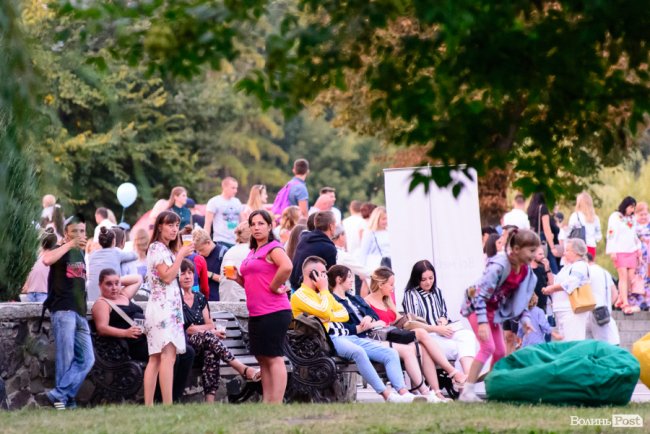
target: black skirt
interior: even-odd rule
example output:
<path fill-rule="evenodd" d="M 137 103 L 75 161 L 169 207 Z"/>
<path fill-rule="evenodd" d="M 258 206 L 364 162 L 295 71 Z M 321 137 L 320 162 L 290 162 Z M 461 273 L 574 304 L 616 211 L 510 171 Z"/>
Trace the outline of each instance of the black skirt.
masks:
<path fill-rule="evenodd" d="M 258 356 L 277 357 L 284 356 L 283 347 L 283 343 L 289 326 L 292 319 L 292 314 L 291 310 L 283 310 L 260 316 L 250 317 L 248 324 L 251 354 Z"/>

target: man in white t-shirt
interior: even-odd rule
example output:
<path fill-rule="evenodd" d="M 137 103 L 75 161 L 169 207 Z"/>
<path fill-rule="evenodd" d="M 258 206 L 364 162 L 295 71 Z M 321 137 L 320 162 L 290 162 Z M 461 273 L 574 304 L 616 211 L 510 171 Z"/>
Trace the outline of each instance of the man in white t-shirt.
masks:
<path fill-rule="evenodd" d="M 212 235 L 213 240 L 229 249 L 236 244 L 235 229 L 239 223 L 241 218 L 242 205 L 239 199 L 235 197 L 238 189 L 238 183 L 233 177 L 225 177 L 222 182 L 222 194 L 214 197 L 209 200 L 206 206 L 205 224 L 204 228 L 207 233 Z"/>
<path fill-rule="evenodd" d="M 587 332 L 596 340 L 607 342 L 613 345 L 620 345 L 620 337 L 616 322 L 611 315 L 612 307 L 612 293 L 616 288 L 610 273 L 600 266 L 593 262 L 593 257 L 588 253 L 590 280 L 592 291 L 597 307 L 604 306 L 608 308 L 610 315 L 610 321 L 603 325 L 598 325 L 592 311 L 588 313 L 586 324 Z"/>
<path fill-rule="evenodd" d="M 529 221 L 528 216 L 525 210 L 525 197 L 521 194 L 517 194 L 514 199 L 513 204 L 513 209 L 509 212 L 505 214 L 503 218 L 503 222 L 502 226 L 513 225 L 511 226 L 516 226 L 520 229 L 530 229 L 530 225 Z"/>
<path fill-rule="evenodd" d="M 349 208 L 350 216 L 342 220 L 342 224 L 346 233 L 347 245 L 347 251 L 353 255 L 355 255 L 361 244 L 361 234 L 365 226 L 365 222 L 361 215 L 361 207 L 362 203 L 361 201 L 353 200 L 350 204 Z"/>
<path fill-rule="evenodd" d="M 97 224 L 94 231 L 93 242 L 98 244 L 98 237 L 100 233 L 101 227 L 105 227 L 110 228 L 114 225 L 108 217 L 108 208 L 101 207 L 96 209 L 95 216 L 95 220 Z"/>
<path fill-rule="evenodd" d="M 321 188 L 319 197 L 313 206 L 309 209 L 309 215 L 319 212 L 329 211 L 333 212 L 337 224 L 341 224 L 342 215 L 340 210 L 335 207 L 334 206 L 336 199 L 335 189 L 331 187 L 324 187 Z"/>

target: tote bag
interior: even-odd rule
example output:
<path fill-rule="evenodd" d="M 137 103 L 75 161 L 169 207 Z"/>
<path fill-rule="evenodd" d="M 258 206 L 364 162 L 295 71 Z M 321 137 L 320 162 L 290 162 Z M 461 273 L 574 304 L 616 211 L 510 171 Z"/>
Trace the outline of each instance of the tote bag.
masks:
<path fill-rule="evenodd" d="M 592 311 L 596 306 L 596 302 L 592 290 L 590 282 L 588 282 L 575 289 L 569 296 L 570 301 L 573 312 L 577 314 Z M 588 278 L 589 276 L 589 270 L 588 272 Z"/>

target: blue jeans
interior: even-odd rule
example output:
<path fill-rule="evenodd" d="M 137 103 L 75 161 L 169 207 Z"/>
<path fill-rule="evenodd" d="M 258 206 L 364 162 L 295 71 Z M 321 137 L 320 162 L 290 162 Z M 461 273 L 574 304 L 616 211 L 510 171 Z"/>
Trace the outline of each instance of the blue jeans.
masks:
<path fill-rule="evenodd" d="M 371 361 L 378 362 L 384 365 L 388 378 L 394 389 L 398 391 L 405 388 L 405 384 L 400 361 L 397 351 L 391 348 L 386 348 L 379 343 L 370 339 L 360 338 L 357 336 L 332 336 L 332 341 L 334 345 L 337 355 L 344 358 L 353 360 L 356 364 L 361 375 L 376 392 L 380 394 L 387 388 L 377 373 L 371 362 Z"/>
<path fill-rule="evenodd" d="M 36 302 L 41 303 L 45 301 L 47 297 L 47 293 L 43 292 L 30 292 L 26 294 L 27 296 L 27 301 L 30 302 Z"/>
<path fill-rule="evenodd" d="M 66 403 L 76 396 L 80 387 L 93 365 L 95 360 L 88 322 L 74 311 L 56 311 L 51 314 L 51 323 L 54 334 L 56 357 L 55 382 L 56 386 L 48 394 L 51 400 Z"/>

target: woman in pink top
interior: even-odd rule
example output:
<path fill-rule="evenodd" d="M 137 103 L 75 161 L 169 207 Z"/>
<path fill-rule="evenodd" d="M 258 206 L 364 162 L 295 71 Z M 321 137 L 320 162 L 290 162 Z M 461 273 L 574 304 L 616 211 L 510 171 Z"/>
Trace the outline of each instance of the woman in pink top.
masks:
<path fill-rule="evenodd" d="M 284 285 L 292 272 L 292 264 L 279 241 L 274 238 L 272 219 L 266 210 L 255 210 L 250 214 L 248 221 L 251 231 L 250 251 L 234 279 L 245 289 L 247 306 L 249 313 L 249 335 L 251 352 L 258 360 L 261 370 L 263 394 L 263 403 L 282 403 L 287 383 L 287 374 L 284 362 L 282 345 L 292 317 L 291 308 L 286 292 L 290 289 Z"/>

